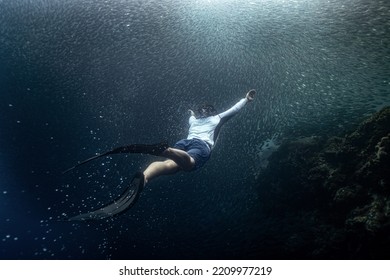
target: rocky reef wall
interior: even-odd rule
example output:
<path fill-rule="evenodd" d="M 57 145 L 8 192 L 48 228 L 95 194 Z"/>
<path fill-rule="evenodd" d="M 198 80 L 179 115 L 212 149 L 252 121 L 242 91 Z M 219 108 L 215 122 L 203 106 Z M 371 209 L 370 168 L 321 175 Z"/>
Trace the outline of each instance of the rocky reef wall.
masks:
<path fill-rule="evenodd" d="M 278 225 L 277 229 L 269 229 L 281 253 L 277 257 L 307 259 L 390 259 L 390 107 L 386 107 L 359 125 L 355 131 L 342 137 L 319 137 L 315 136 L 287 141 L 270 157 L 268 166 L 261 173 L 257 181 L 261 211 Z"/>

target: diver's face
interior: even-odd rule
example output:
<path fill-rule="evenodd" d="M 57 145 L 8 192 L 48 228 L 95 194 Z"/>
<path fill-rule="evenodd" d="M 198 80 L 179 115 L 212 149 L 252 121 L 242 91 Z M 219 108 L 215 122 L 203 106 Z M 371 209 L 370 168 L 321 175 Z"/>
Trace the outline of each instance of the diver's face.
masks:
<path fill-rule="evenodd" d="M 197 111 L 199 112 L 199 117 L 201 118 L 205 118 L 210 116 L 209 112 L 207 108 L 201 108 Z"/>
<path fill-rule="evenodd" d="M 212 106 L 203 106 L 205 107 L 201 107 L 198 109 L 199 117 L 202 118 L 206 118 L 214 115 L 215 110 L 214 109 Z"/>

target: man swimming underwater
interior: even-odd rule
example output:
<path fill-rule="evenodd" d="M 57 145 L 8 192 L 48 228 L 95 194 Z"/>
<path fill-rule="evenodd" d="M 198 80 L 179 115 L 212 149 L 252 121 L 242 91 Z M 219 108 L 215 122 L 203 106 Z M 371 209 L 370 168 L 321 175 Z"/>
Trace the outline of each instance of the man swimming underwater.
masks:
<path fill-rule="evenodd" d="M 189 133 L 187 139 L 180 140 L 172 147 L 167 147 L 160 155 L 169 159 L 164 161 L 156 161 L 152 163 L 145 169 L 143 173 L 137 176 L 143 176 L 144 185 L 160 175 L 173 174 L 181 170 L 188 171 L 193 171 L 199 169 L 208 161 L 222 125 L 241 110 L 246 104 L 254 99 L 255 90 L 250 90 L 246 95 L 246 97 L 242 99 L 231 108 L 223 113 L 217 114 L 213 106 L 209 105 L 205 105 L 199 108 L 197 114 L 190 110 L 191 115 L 189 119 Z"/>
<path fill-rule="evenodd" d="M 179 141 L 171 148 L 166 143 L 162 143 L 154 145 L 146 145 L 138 144 L 120 147 L 108 152 L 89 159 L 67 170 L 66 172 L 71 170 L 77 166 L 85 163 L 102 156 L 117 153 L 139 153 L 150 154 L 167 158 L 166 160 L 153 162 L 142 172 L 137 172 L 134 176 L 130 185 L 118 199 L 111 203 L 95 211 L 78 215 L 69 219 L 70 221 L 103 219 L 117 215 L 132 207 L 138 198 L 144 186 L 152 180 L 160 176 L 177 173 L 179 171 L 194 171 L 202 167 L 209 159 L 222 125 L 235 115 L 249 102 L 253 101 L 256 91 L 252 89 L 237 103 L 232 107 L 223 113 L 217 114 L 212 105 L 205 105 L 199 108 L 196 113 L 189 109 L 191 115 L 189 119 L 189 132 L 187 138 Z"/>

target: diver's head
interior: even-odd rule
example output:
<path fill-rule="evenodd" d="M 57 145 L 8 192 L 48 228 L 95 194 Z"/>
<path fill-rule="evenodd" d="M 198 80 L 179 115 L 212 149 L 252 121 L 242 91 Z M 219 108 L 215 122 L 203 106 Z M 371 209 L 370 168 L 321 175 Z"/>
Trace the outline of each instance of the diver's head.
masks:
<path fill-rule="evenodd" d="M 216 115 L 216 111 L 213 105 L 205 104 L 201 106 L 197 109 L 197 118 L 205 118 Z"/>

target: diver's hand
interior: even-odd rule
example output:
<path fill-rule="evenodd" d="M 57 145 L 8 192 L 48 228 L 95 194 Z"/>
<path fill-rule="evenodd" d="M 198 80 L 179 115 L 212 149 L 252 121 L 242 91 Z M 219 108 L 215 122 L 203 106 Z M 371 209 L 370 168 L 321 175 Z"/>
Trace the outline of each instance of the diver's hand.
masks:
<path fill-rule="evenodd" d="M 191 115 L 191 116 L 195 116 L 194 110 L 193 112 L 190 108 L 188 111 Z"/>
<path fill-rule="evenodd" d="M 257 92 L 253 89 L 252 89 L 246 94 L 246 98 L 249 102 L 252 101 L 253 101 L 254 97 L 256 93 Z"/>

